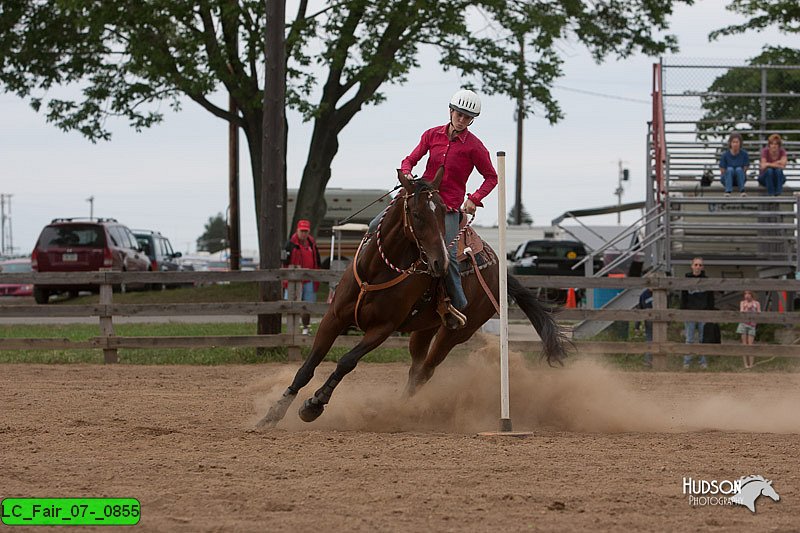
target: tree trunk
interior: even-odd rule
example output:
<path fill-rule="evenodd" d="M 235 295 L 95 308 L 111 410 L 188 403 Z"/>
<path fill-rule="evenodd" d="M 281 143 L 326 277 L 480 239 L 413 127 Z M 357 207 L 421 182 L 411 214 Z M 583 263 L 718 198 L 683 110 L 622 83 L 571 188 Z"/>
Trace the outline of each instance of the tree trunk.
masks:
<path fill-rule="evenodd" d="M 291 228 L 295 227 L 299 219 L 306 219 L 312 221 L 312 230 L 315 236 L 320 223 L 324 219 L 327 207 L 325 202 L 324 193 L 331 176 L 331 164 L 339 148 L 338 135 L 342 128 L 336 126 L 330 116 L 321 116 L 316 121 L 309 149 L 307 161 L 303 173 Z"/>

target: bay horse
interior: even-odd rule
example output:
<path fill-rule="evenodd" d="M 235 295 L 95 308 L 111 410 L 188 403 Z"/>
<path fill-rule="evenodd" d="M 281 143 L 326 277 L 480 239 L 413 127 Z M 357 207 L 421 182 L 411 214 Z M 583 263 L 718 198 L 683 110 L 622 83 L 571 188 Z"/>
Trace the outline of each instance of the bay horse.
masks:
<path fill-rule="evenodd" d="M 499 284 L 499 262 L 494 263 L 461 279 L 469 304 L 463 311 L 468 321 L 462 329 L 446 329 L 437 311 L 435 293 L 447 271 L 449 262 L 444 223 L 446 207 L 437 191 L 443 176 L 442 166 L 432 181 L 407 178 L 398 170 L 398 177 L 403 189 L 387 207 L 374 235 L 365 236 L 350 267 L 343 274 L 328 310 L 321 321 L 311 350 L 289 387 L 258 423 L 257 427 L 274 427 L 283 417 L 300 390 L 310 382 L 317 367 L 327 354 L 336 338 L 354 325 L 364 331 L 363 339 L 339 360 L 335 369 L 322 387 L 302 404 L 298 414 L 303 421 L 311 422 L 321 415 L 335 388 L 363 356 L 380 345 L 395 331 L 410 332 L 409 349 L 412 360 L 405 392 L 409 397 L 432 377 L 435 369 L 455 346 L 466 341 L 496 313 L 495 306 L 477 278 L 481 273 L 496 303 Z M 543 340 L 543 354 L 549 363 L 560 362 L 565 355 L 567 342 L 549 310 L 515 278 L 508 275 L 508 292 L 524 312 Z"/>

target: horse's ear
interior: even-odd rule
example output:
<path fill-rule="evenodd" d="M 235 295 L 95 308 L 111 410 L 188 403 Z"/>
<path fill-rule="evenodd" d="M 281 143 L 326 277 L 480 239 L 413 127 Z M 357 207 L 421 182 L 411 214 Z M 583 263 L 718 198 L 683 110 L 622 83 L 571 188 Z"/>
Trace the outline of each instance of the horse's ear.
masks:
<path fill-rule="evenodd" d="M 413 194 L 413 187 L 409 180 L 407 179 L 405 175 L 401 169 L 397 169 L 398 177 L 401 184 L 406 191 Z"/>
<path fill-rule="evenodd" d="M 443 165 L 439 167 L 432 183 L 432 187 L 435 189 L 439 189 L 443 176 L 444 172 L 444 165 Z"/>

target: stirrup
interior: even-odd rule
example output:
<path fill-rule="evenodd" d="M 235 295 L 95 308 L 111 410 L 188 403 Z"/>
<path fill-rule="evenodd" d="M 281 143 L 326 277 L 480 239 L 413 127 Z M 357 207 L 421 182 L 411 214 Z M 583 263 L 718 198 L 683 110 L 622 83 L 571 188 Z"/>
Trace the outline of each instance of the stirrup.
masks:
<path fill-rule="evenodd" d="M 464 314 L 452 305 L 453 304 L 448 303 L 446 309 L 447 314 L 445 322 L 445 326 L 449 329 L 460 329 L 466 326 L 467 318 Z"/>

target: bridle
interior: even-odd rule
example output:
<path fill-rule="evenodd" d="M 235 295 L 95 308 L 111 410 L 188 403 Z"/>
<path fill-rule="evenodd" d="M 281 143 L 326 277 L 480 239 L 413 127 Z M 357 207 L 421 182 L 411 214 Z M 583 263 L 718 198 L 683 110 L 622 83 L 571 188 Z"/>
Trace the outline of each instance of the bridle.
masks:
<path fill-rule="evenodd" d="M 358 316 L 361 303 L 366 293 L 376 291 L 384 290 L 400 283 L 412 274 L 428 274 L 430 268 L 427 259 L 427 255 L 417 236 L 409 216 L 409 198 L 421 194 L 428 194 L 428 202 L 432 201 L 433 193 L 438 193 L 438 189 L 426 188 L 412 193 L 406 192 L 402 195 L 403 203 L 403 231 L 406 237 L 413 238 L 420 255 L 408 268 L 402 269 L 394 265 L 385 255 L 381 242 L 381 226 L 386 215 L 394 203 L 401 198 L 401 195 L 396 196 L 387 207 L 380 219 L 376 231 L 376 241 L 378 250 L 385 264 L 391 269 L 399 273 L 399 275 L 385 282 L 377 284 L 371 284 L 360 277 L 357 268 L 359 256 L 362 248 L 369 238 L 369 234 L 364 236 L 358 248 L 352 262 L 352 269 L 354 278 L 359 288 L 359 293 L 354 308 L 354 319 L 356 326 L 360 328 Z M 423 264 L 426 268 L 422 269 Z"/>
<path fill-rule="evenodd" d="M 423 190 L 419 190 L 411 194 L 406 191 L 403 195 L 398 195 L 392 200 L 380 219 L 376 231 L 376 243 L 380 254 L 385 264 L 391 269 L 399 273 L 404 274 L 421 273 L 425 274 L 430 273 L 430 267 L 427 254 L 414 229 L 414 226 L 410 219 L 410 212 L 409 199 L 426 193 L 428 198 L 429 203 L 433 201 L 433 194 L 438 193 L 438 189 L 426 188 Z M 383 250 L 381 235 L 381 227 L 384 219 L 393 204 L 402 197 L 403 202 L 403 231 L 406 236 L 414 241 L 419 253 L 419 258 L 415 261 L 406 269 L 402 269 L 393 264 L 385 254 Z"/>

